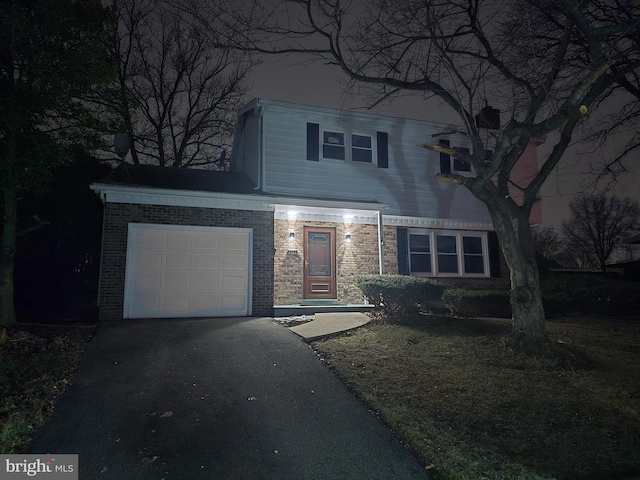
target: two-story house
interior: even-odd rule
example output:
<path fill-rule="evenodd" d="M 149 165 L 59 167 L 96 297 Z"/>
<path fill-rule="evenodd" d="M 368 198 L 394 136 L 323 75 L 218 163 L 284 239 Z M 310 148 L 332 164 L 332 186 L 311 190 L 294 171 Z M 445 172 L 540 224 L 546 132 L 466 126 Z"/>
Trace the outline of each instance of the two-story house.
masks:
<path fill-rule="evenodd" d="M 487 286 L 509 281 L 487 209 L 464 188 L 456 184 L 435 182 L 436 173 L 453 171 L 472 174 L 470 166 L 447 155 L 420 148 L 419 143 L 435 143 L 459 149 L 471 148 L 459 126 L 256 99 L 239 112 L 229 171 L 221 172 L 129 166 L 107 182 L 91 185 L 105 203 L 100 298 L 100 319 L 210 316 L 273 315 L 274 306 L 316 304 L 362 304 L 364 299 L 352 280 L 356 273 L 395 273 L 426 276 L 459 285 Z M 536 147 L 528 148 L 524 164 L 537 166 Z"/>

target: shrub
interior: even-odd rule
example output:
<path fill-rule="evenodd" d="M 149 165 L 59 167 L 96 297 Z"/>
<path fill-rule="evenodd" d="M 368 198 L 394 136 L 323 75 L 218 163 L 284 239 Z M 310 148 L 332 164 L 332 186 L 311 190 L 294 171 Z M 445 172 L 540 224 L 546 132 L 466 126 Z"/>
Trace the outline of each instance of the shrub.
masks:
<path fill-rule="evenodd" d="M 384 309 L 386 314 L 409 313 L 414 313 L 425 307 L 430 303 L 437 302 L 441 300 L 445 287 L 433 280 L 424 278 L 401 275 L 359 275 L 355 277 L 355 282 L 369 302 Z"/>
<path fill-rule="evenodd" d="M 455 289 L 448 289 L 444 292 L 443 299 L 445 304 L 450 311 L 454 314 L 464 316 L 480 316 L 511 317 L 512 312 L 511 309 L 509 292 L 506 290 L 477 290 Z"/>
<path fill-rule="evenodd" d="M 640 283 L 592 274 L 563 274 L 541 279 L 541 289 L 545 311 L 549 314 L 586 314 L 590 313 L 611 314 L 637 313 L 640 303 Z"/>

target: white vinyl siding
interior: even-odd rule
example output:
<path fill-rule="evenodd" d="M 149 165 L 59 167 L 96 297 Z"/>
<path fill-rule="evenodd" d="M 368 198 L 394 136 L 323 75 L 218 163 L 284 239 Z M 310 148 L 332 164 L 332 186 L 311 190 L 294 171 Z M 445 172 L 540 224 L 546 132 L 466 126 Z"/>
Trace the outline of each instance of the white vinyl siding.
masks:
<path fill-rule="evenodd" d="M 440 166 L 438 154 L 417 146 L 428 141 L 433 133 L 426 123 L 388 117 L 351 115 L 338 112 L 334 116 L 314 114 L 312 110 L 303 117 L 300 112 L 290 113 L 274 108 L 267 108 L 264 113 L 264 131 L 265 179 L 263 188 L 266 193 L 319 198 L 370 201 L 375 201 L 389 205 L 384 215 L 399 215 L 416 217 L 443 218 L 474 222 L 491 222 L 490 218 L 484 206 L 466 189 L 459 185 L 435 182 L 435 178 Z M 355 161 L 307 161 L 307 122 L 321 124 L 320 131 L 341 132 L 362 135 L 371 131 L 372 148 L 376 149 L 375 132 L 388 132 L 389 168 L 367 168 L 367 163 Z M 345 135 L 345 144 L 352 140 Z M 320 137 L 320 151 L 324 144 Z"/>
<path fill-rule="evenodd" d="M 471 222 L 491 222 L 486 209 L 465 187 L 449 183 L 437 183 L 435 178 L 440 166 L 438 153 L 425 150 L 417 145 L 427 142 L 438 143 L 435 134 L 443 128 L 441 124 L 398 118 L 275 102 L 265 101 L 262 108 L 264 181 L 261 187 L 265 193 L 318 198 L 363 201 L 376 201 L 389 206 L 384 215 L 449 219 Z M 354 156 L 363 161 L 369 154 L 366 147 L 356 146 L 360 151 L 354 153 L 350 144 L 362 145 L 360 136 L 370 136 L 373 162 L 337 160 L 325 161 L 307 161 L 307 128 L 308 124 L 319 124 L 319 156 L 322 157 L 323 131 L 344 133 L 345 159 Z M 388 168 L 371 168 L 378 160 L 376 132 L 387 133 Z M 463 137 L 451 136 L 451 144 L 465 146 Z"/>

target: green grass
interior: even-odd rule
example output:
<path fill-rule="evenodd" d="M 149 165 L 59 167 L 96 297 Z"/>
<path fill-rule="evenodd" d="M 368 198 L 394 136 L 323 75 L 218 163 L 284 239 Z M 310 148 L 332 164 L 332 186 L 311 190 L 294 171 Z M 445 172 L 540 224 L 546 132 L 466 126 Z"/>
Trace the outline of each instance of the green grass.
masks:
<path fill-rule="evenodd" d="M 500 340 L 510 329 L 510 321 L 495 319 L 459 319 L 426 316 L 416 325 L 371 324 L 348 334 L 316 342 L 312 345 L 342 380 L 381 418 L 418 457 L 437 479 L 591 479 L 640 478 L 640 320 L 574 317 L 548 320 L 548 334 L 566 353 L 549 360 L 522 356 L 505 349 Z"/>
<path fill-rule="evenodd" d="M 20 453 L 51 413 L 56 400 L 69 384 L 69 379 L 82 356 L 93 330 L 79 327 L 32 326 L 6 330 L 6 336 L 1 335 L 5 330 L 0 329 L 0 414 L 0 454 Z"/>

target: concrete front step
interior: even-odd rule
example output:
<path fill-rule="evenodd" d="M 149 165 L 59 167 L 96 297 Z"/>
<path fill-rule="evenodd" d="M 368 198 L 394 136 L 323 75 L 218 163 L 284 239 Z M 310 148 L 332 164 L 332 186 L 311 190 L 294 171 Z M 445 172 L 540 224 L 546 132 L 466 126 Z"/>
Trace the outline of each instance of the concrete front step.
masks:
<path fill-rule="evenodd" d="M 369 312 L 375 309 L 373 305 L 343 305 L 333 304 L 329 305 L 325 304 L 326 305 L 278 305 L 273 307 L 273 317 L 280 317 L 298 315 L 325 313 L 335 313 L 358 312 Z"/>

